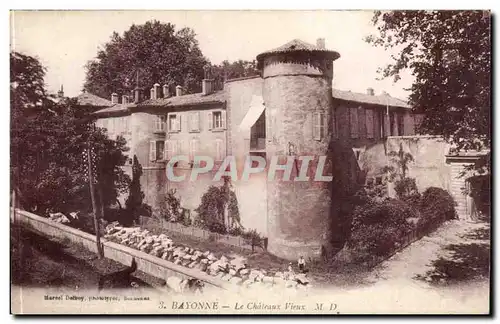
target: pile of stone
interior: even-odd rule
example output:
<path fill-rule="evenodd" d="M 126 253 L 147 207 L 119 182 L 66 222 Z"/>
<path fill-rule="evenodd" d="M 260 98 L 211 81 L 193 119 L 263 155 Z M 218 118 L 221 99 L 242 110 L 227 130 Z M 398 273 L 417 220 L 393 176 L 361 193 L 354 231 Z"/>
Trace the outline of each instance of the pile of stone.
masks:
<path fill-rule="evenodd" d="M 210 250 L 202 251 L 185 246 L 175 244 L 171 238 L 164 234 L 154 235 L 147 230 L 139 227 L 133 227 L 129 228 L 121 226 L 116 222 L 106 225 L 104 238 L 136 249 L 174 263 L 174 264 L 201 271 L 220 279 L 245 288 L 282 286 L 288 288 L 294 288 L 302 286 L 310 286 L 310 283 L 305 274 L 296 274 L 292 272 L 276 272 L 274 275 L 262 269 L 252 269 L 248 268 L 247 261 L 244 257 L 237 255 L 216 257 Z"/>
<path fill-rule="evenodd" d="M 49 213 L 49 219 L 52 221 L 63 224 L 68 224 L 78 219 L 78 213 L 74 212 L 72 212 L 67 216 L 60 212 L 56 212 L 58 213 Z"/>

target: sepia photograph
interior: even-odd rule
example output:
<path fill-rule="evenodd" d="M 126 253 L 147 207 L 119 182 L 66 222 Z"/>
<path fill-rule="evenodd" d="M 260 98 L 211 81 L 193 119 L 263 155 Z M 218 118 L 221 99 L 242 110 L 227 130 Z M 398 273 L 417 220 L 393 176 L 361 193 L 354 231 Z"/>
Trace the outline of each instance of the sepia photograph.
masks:
<path fill-rule="evenodd" d="M 299 315 L 491 315 L 491 257 L 492 11 L 478 10 L 10 10 L 10 314 Z"/>

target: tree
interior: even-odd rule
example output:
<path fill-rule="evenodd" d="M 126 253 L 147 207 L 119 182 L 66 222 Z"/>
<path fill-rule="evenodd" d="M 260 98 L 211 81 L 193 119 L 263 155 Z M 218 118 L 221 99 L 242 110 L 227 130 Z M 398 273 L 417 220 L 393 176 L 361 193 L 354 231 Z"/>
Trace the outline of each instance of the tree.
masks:
<path fill-rule="evenodd" d="M 125 153 L 128 149 L 123 140 L 114 141 L 108 138 L 105 130 L 91 127 L 93 121 L 85 110 L 75 109 L 75 100 L 66 100 L 57 104 L 51 101 L 44 87 L 44 69 L 36 58 L 17 53 L 11 53 L 11 95 L 11 132 L 10 171 L 12 188 L 19 190 L 22 197 L 21 202 L 24 209 L 43 215 L 51 211 L 68 212 L 79 210 L 90 211 L 90 194 L 83 169 L 86 161 L 82 155 L 87 146 L 88 140 L 92 142 L 99 157 L 97 179 L 103 193 L 103 204 L 110 205 L 127 186 L 128 177 L 121 168 L 126 162 Z"/>
<path fill-rule="evenodd" d="M 229 60 L 224 60 L 221 64 L 211 66 L 212 74 L 218 89 L 222 89 L 224 81 L 230 79 L 260 75 L 260 73 L 257 68 L 257 64 L 255 60 L 251 61 L 240 60 L 232 62 L 227 61 Z"/>
<path fill-rule="evenodd" d="M 135 154 L 133 158 L 132 171 L 132 180 L 130 183 L 129 195 L 126 201 L 126 208 L 133 220 L 136 221 L 140 215 L 143 205 L 143 200 L 145 196 L 141 189 L 140 178 L 143 172 L 141 164 L 140 164 L 136 155 Z"/>
<path fill-rule="evenodd" d="M 149 94 L 149 89 L 156 83 L 169 85 L 171 93 L 176 85 L 184 86 L 188 93 L 199 92 L 201 88 L 201 81 L 204 72 L 203 68 L 208 62 L 201 52 L 194 31 L 189 28 L 183 28 L 176 31 L 174 25 L 169 23 L 165 24 L 155 21 L 149 21 L 142 25 L 133 25 L 122 35 L 114 32 L 109 42 L 97 53 L 97 57 L 86 65 L 86 78 L 84 89 L 104 98 L 110 98 L 111 94 L 115 92 L 119 94 L 129 94 L 136 86 L 137 73 L 139 84 Z"/>
<path fill-rule="evenodd" d="M 238 204 L 236 195 L 232 189 L 229 177 L 224 177 L 224 183 L 221 187 L 210 186 L 207 191 L 201 198 L 201 203 L 195 211 L 198 213 L 199 217 L 198 221 L 201 226 L 211 231 L 223 234 L 234 227 L 241 227 Z"/>
<path fill-rule="evenodd" d="M 375 12 L 372 23 L 378 28 L 378 36 L 368 36 L 366 41 L 376 46 L 397 50 L 398 54 L 393 56 L 394 62 L 380 70 L 383 77 L 393 77 L 395 82 L 399 81 L 401 70 L 410 69 L 415 78 L 409 99 L 416 113 L 423 113 L 424 117 L 419 127 L 418 132 L 442 136 L 456 146 L 456 150 L 478 150 L 490 147 L 491 141 L 490 119 L 491 107 L 490 97 L 491 93 L 491 30 L 490 13 L 483 11 L 448 11 L 405 11 Z"/>

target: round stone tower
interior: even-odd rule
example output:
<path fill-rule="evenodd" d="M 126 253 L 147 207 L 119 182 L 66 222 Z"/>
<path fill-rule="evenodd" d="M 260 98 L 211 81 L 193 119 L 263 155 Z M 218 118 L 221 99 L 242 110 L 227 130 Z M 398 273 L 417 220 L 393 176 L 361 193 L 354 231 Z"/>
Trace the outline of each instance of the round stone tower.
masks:
<path fill-rule="evenodd" d="M 263 98 L 266 109 L 266 150 L 268 165 L 273 157 L 278 157 L 280 164 L 286 164 L 287 159 L 294 158 L 290 180 L 282 179 L 283 172 L 277 171 L 275 180 L 267 179 L 268 250 L 275 255 L 294 261 L 298 256 L 317 258 L 328 248 L 330 228 L 330 209 L 331 195 L 329 182 L 315 181 L 316 166 L 320 156 L 328 156 L 331 129 L 333 61 L 340 57 L 337 52 L 326 50 L 324 46 L 324 40 L 319 39 L 316 46 L 298 40 L 294 40 L 276 49 L 257 55 L 258 67 L 262 70 L 263 86 Z M 302 164 L 297 157 L 314 156 L 308 171 L 309 181 L 295 181 Z M 328 161 L 322 175 L 328 175 Z"/>

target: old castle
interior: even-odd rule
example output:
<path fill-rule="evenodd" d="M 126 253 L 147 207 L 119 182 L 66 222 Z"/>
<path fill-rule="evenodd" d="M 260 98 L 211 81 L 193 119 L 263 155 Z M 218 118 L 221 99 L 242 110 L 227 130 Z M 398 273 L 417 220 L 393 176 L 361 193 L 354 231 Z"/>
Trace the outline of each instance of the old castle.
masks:
<path fill-rule="evenodd" d="M 387 153 L 404 143 L 407 150 L 415 150 L 415 143 L 404 139 L 415 138 L 415 127 L 419 119 L 405 102 L 386 94 L 375 95 L 372 88 L 365 93 L 357 93 L 332 89 L 333 63 L 341 55 L 325 48 L 324 40 L 320 38 L 315 46 L 297 39 L 257 56 L 261 76 L 227 80 L 222 91 L 214 91 L 214 80 L 207 78 L 203 80 L 201 93 L 183 95 L 183 88 L 177 85 L 175 93 L 170 93 L 168 87 L 155 84 L 150 90 L 149 98 L 144 98 L 140 89 L 136 89 L 133 96 L 112 95 L 111 101 L 84 92 L 78 97 L 79 105 L 96 107 L 97 125 L 106 128 L 112 137 L 120 135 L 127 139 L 130 157 L 136 155 L 144 170 L 141 182 L 147 203 L 155 207 L 168 189 L 177 188 L 183 207 L 193 210 L 198 206 L 202 195 L 212 183 L 210 176 L 191 182 L 170 183 L 166 178 L 165 163 L 174 155 L 188 155 L 192 161 L 195 155 L 211 156 L 220 163 L 227 155 L 235 156 L 241 165 L 249 154 L 266 157 L 281 156 L 327 155 L 332 157 L 331 171 L 334 177 L 333 183 L 321 183 L 266 181 L 265 176 L 254 176 L 249 181 L 232 183 L 239 202 L 242 225 L 248 229 L 255 228 L 269 238 L 268 251 L 283 257 L 293 258 L 299 255 L 316 256 L 326 247 L 342 237 L 342 202 L 362 183 L 369 181 L 380 182 L 383 175 L 382 168 L 387 165 Z M 446 144 L 428 145 L 429 138 L 421 138 L 420 152 L 413 152 L 417 158 L 414 176 L 427 171 L 425 179 L 418 179 L 420 187 L 435 185 L 449 188 L 449 177 L 439 178 L 441 168 L 445 168 Z M 188 172 L 194 163 L 177 163 L 177 173 Z"/>

